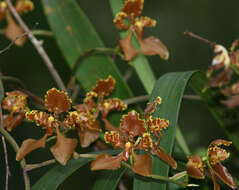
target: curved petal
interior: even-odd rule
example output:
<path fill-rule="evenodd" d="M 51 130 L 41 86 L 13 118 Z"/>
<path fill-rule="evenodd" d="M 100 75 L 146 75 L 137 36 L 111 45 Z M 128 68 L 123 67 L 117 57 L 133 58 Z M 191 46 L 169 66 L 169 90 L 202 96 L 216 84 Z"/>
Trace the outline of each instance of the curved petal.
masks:
<path fill-rule="evenodd" d="M 119 111 L 123 110 L 122 111 L 126 109 L 127 108 L 127 104 L 124 104 L 123 101 L 117 98 L 112 98 L 114 99 L 110 99 L 104 100 L 104 101 L 101 107 L 102 117 L 103 119 L 107 118 L 108 115 L 111 110 L 115 110 Z"/>
<path fill-rule="evenodd" d="M 146 131 L 145 127 L 144 126 L 144 122 L 143 120 L 139 118 L 139 114 L 134 110 L 128 113 L 128 114 L 123 116 L 121 120 L 120 130 L 123 132 L 124 132 L 129 135 L 134 137 L 137 136 L 144 134 Z"/>
<path fill-rule="evenodd" d="M 136 56 L 138 55 L 138 52 L 134 46 L 133 46 L 131 41 L 132 37 L 132 33 L 130 30 L 130 32 L 127 37 L 126 37 L 123 39 L 119 40 L 119 43 L 120 47 L 122 50 L 124 54 L 124 58 L 126 61 L 130 61 L 131 60 Z"/>
<path fill-rule="evenodd" d="M 8 15 L 7 18 L 8 24 L 5 30 L 5 33 L 6 37 L 12 41 L 16 40 L 14 41 L 15 45 L 20 46 L 21 46 L 25 43 L 27 39 L 25 35 L 22 34 L 24 34 L 24 30 L 20 27 L 16 23 L 10 14 L 6 14 Z M 21 36 L 21 38 L 18 37 Z M 18 38 L 17 40 L 15 39 Z"/>
<path fill-rule="evenodd" d="M 144 0 L 126 0 L 122 8 L 121 7 L 121 11 L 125 12 L 127 15 L 135 17 L 139 16 L 141 13 L 143 8 Z"/>
<path fill-rule="evenodd" d="M 67 138 L 62 135 L 57 127 L 56 129 L 57 133 L 57 141 L 55 145 L 50 148 L 51 151 L 55 158 L 60 164 L 65 165 L 66 165 L 67 162 L 71 157 L 77 145 L 78 141 L 75 139 Z"/>
<path fill-rule="evenodd" d="M 45 143 L 47 136 L 48 135 L 46 135 L 41 138 L 42 139 L 37 140 L 33 139 L 28 139 L 24 141 L 23 142 L 18 152 L 17 151 L 16 160 L 18 161 L 22 159 L 28 154 L 34 150 L 42 147 L 43 148 L 45 147 Z"/>
<path fill-rule="evenodd" d="M 55 89 L 57 88 L 53 88 L 49 90 L 48 90 L 45 96 L 45 105 L 46 109 L 50 112 L 54 112 L 56 114 L 62 113 L 63 112 L 67 112 L 70 108 L 72 100 L 71 102 L 71 100 L 66 93 L 66 92 Z"/>
<path fill-rule="evenodd" d="M 188 161 L 186 165 L 186 169 L 189 176 L 197 179 L 204 179 L 204 164 L 202 160 L 199 156 L 188 156 Z"/>
<path fill-rule="evenodd" d="M 133 150 L 132 152 L 132 154 L 134 161 L 134 162 L 132 166 L 132 170 L 136 173 L 143 176 L 151 176 L 152 174 L 152 158 L 149 153 L 144 154 L 140 155 L 135 154 Z"/>
<path fill-rule="evenodd" d="M 123 154 L 122 153 L 116 156 L 114 156 L 107 154 L 102 154 L 97 157 L 96 160 L 91 163 L 91 170 L 95 171 L 96 170 L 115 170 L 120 168 L 121 166 L 121 162 L 123 158 Z"/>
<path fill-rule="evenodd" d="M 211 165 L 212 170 L 216 176 L 226 184 L 232 188 L 232 189 L 236 189 L 236 185 L 234 181 L 232 176 L 231 175 L 228 171 L 226 167 L 225 167 L 220 163 L 219 163 L 215 165 Z"/>
<path fill-rule="evenodd" d="M 21 123 L 24 119 L 25 118 L 25 114 L 23 113 L 19 113 L 12 117 L 12 115 L 11 114 L 4 118 L 3 123 L 4 128 L 5 128 L 9 131 L 11 131 L 16 127 L 21 124 Z"/>
<path fill-rule="evenodd" d="M 100 96 L 107 96 L 111 94 L 115 87 L 115 79 L 111 76 L 110 76 L 106 79 L 99 79 L 94 87 L 93 87 L 92 91 L 96 93 Z"/>
<path fill-rule="evenodd" d="M 164 161 L 168 164 L 174 169 L 178 168 L 177 167 L 177 162 L 168 154 L 161 148 L 158 146 L 154 145 L 151 151 L 153 155 L 155 155 L 159 157 L 160 159 Z"/>
<path fill-rule="evenodd" d="M 101 130 L 101 127 L 99 122 L 97 120 L 94 124 L 93 129 L 97 129 L 96 130 L 92 130 L 84 129 L 85 130 L 78 129 L 78 134 L 80 138 L 80 141 L 81 147 L 87 147 L 92 143 L 96 141 L 100 135 L 100 131 L 98 130 Z"/>
<path fill-rule="evenodd" d="M 152 55 L 159 55 L 162 59 L 167 60 L 168 60 L 169 56 L 169 52 L 167 48 L 158 38 L 151 36 L 144 39 L 139 39 L 140 49 L 142 53 L 142 54 L 151 56 Z"/>
<path fill-rule="evenodd" d="M 225 146 L 229 146 L 233 143 L 230 141 L 229 141 L 221 139 L 217 139 L 213 141 L 212 141 L 209 146 L 209 149 L 211 147 L 224 145 Z"/>
<path fill-rule="evenodd" d="M 220 186 L 216 181 L 214 173 L 210 168 L 209 171 L 209 172 L 211 176 L 212 182 L 213 180 L 214 190 L 220 190 Z"/>

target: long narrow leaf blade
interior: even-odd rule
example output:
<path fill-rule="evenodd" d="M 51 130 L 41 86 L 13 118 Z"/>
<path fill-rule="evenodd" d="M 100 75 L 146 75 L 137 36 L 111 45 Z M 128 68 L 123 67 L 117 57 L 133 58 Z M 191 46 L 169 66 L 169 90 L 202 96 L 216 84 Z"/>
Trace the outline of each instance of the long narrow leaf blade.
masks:
<path fill-rule="evenodd" d="M 162 99 L 162 103 L 155 111 L 153 115 L 154 117 L 158 117 L 167 119 L 171 122 L 167 130 L 162 133 L 162 139 L 160 143 L 160 147 L 162 147 L 165 151 L 171 155 L 174 143 L 176 128 L 179 112 L 181 102 L 184 91 L 188 81 L 194 72 L 179 72 L 177 73 L 169 73 L 164 75 L 157 81 L 155 86 L 152 92 L 150 99 L 151 103 L 159 95 Z M 166 184 L 164 183 L 148 182 L 140 180 L 135 180 L 134 185 L 134 189 L 141 190 L 162 190 L 166 189 Z M 153 157 L 153 174 L 164 176 L 168 176 L 169 166 L 156 157 Z"/>
<path fill-rule="evenodd" d="M 32 190 L 56 190 L 59 185 L 64 182 L 64 180 L 68 177 L 78 169 L 91 161 L 93 159 L 87 158 L 82 158 L 75 160 L 73 159 L 68 162 L 66 166 L 57 165 L 47 172 L 44 176 L 40 178 L 32 188 Z"/>
<path fill-rule="evenodd" d="M 102 171 L 100 176 L 94 185 L 93 190 L 112 190 L 116 189 L 116 188 L 118 184 L 120 179 L 125 172 L 127 170 L 124 168 L 120 168 L 120 169 L 113 171 Z"/>

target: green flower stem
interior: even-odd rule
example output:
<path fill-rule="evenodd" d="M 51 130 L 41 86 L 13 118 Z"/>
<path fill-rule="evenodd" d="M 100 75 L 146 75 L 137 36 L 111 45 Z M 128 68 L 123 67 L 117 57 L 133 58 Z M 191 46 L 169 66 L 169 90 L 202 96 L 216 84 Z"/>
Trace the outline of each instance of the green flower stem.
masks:
<path fill-rule="evenodd" d="M 121 163 L 123 167 L 124 166 L 126 168 L 130 169 L 131 171 L 131 166 L 127 163 L 122 161 Z"/>
<path fill-rule="evenodd" d="M 126 80 L 126 82 L 130 79 L 132 75 L 134 70 L 133 67 L 129 67 L 131 68 L 127 68 L 129 69 L 125 72 L 123 78 L 125 82 Z"/>
<path fill-rule="evenodd" d="M 102 47 L 90 49 L 82 53 L 82 54 L 78 59 L 76 64 L 74 65 L 73 72 L 76 72 L 78 67 L 85 58 L 98 54 L 113 54 L 117 55 L 123 59 L 123 55 L 120 52 L 120 48 L 121 47 L 117 46 L 114 48 L 106 48 Z"/>
<path fill-rule="evenodd" d="M 149 176 L 153 179 L 155 179 L 159 180 L 173 183 L 178 185 L 184 188 L 188 185 L 187 184 L 180 182 L 177 181 L 173 179 L 163 176 L 155 175 L 153 175 Z"/>
<path fill-rule="evenodd" d="M 140 96 L 135 96 L 135 97 L 123 100 L 124 103 L 129 105 L 130 104 L 135 104 L 140 102 L 144 102 L 145 100 L 145 102 L 149 100 L 149 95 L 144 95 Z M 193 95 L 183 95 L 183 99 L 192 100 L 200 101 L 203 100 L 199 97 L 201 96 Z"/>
<path fill-rule="evenodd" d="M 75 73 L 76 72 L 79 66 L 85 58 L 98 54 L 110 54 L 117 55 L 123 59 L 123 56 L 120 51 L 120 47 L 118 46 L 114 47 L 116 48 L 106 48 L 102 47 L 90 49 L 82 53 L 82 54 L 78 59 L 75 65 L 74 64 L 73 73 Z M 73 90 L 75 89 L 76 85 L 76 76 L 74 75 L 72 76 L 71 76 L 69 84 L 67 86 L 68 89 Z M 78 87 L 79 89 L 79 86 Z"/>
<path fill-rule="evenodd" d="M 1 104 L 0 106 L 0 125 L 1 123 L 0 129 L 0 133 L 2 134 L 12 147 L 16 153 L 19 151 L 19 147 L 18 145 L 12 136 L 3 128 L 3 124 L 2 109 Z M 26 163 L 25 159 L 23 159 L 20 161 L 20 165 L 23 170 L 23 174 L 25 186 L 25 190 L 30 190 L 30 181 L 29 176 L 28 176 L 26 171 L 24 169 L 26 165 Z"/>
<path fill-rule="evenodd" d="M 40 163 L 34 164 L 27 164 L 25 167 L 25 171 L 30 171 L 41 167 L 50 165 L 56 163 L 56 160 L 54 159 L 50 159 L 52 160 L 48 160 Z"/>
<path fill-rule="evenodd" d="M 24 170 L 26 171 L 30 171 L 36 169 L 46 166 L 51 165 L 56 163 L 58 162 L 54 159 L 50 159 L 52 160 L 48 160 L 40 163 L 34 164 L 29 164 L 25 165 L 25 166 Z M 73 153 L 73 157 L 74 159 L 87 158 L 91 158 L 95 159 L 99 154 L 80 154 L 76 152 Z"/>
<path fill-rule="evenodd" d="M 49 37 L 53 37 L 53 33 L 51 31 L 43 30 L 32 30 L 33 35 L 45 36 Z M 1 29 L 0 32 L 1 35 L 5 35 L 5 30 L 3 29 Z"/>
<path fill-rule="evenodd" d="M 187 185 L 187 184 L 179 182 L 175 180 L 173 179 L 175 178 L 171 178 L 163 176 L 156 175 L 152 175 L 150 176 L 146 176 L 153 179 L 162 180 L 160 181 L 170 182 L 178 185 L 182 187 L 186 187 Z M 120 162 L 122 163 L 122 167 L 123 166 L 131 170 L 132 170 L 131 166 L 129 164 L 125 162 Z M 183 177 L 183 175 L 180 176 Z M 181 175 L 181 172 L 180 173 Z"/>

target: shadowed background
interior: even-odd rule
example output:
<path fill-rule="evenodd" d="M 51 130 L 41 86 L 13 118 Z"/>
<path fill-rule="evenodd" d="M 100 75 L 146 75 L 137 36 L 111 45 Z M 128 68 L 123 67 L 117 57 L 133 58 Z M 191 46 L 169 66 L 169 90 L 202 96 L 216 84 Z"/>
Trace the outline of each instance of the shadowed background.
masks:
<path fill-rule="evenodd" d="M 158 56 L 153 56 L 148 58 L 157 78 L 167 72 L 195 70 L 206 70 L 212 59 L 213 55 L 213 51 L 208 45 L 194 39 L 184 36 L 183 32 L 188 29 L 212 41 L 214 41 L 229 48 L 232 42 L 239 37 L 238 10 L 239 2 L 231 0 L 227 1 L 206 0 L 196 1 L 184 0 L 178 1 L 158 0 L 160 1 L 145 0 L 145 4 L 143 14 L 151 17 L 157 20 L 157 24 L 155 28 L 144 29 L 144 36 L 153 35 L 160 38 L 168 48 L 170 52 L 170 57 L 168 61 L 164 61 Z M 57 87 L 40 57 L 30 42 L 28 41 L 22 48 L 14 47 L 0 55 L 0 71 L 5 75 L 13 76 L 18 78 L 26 85 L 27 89 L 43 97 L 48 88 Z M 184 100 L 182 106 L 179 120 L 179 124 L 184 134 L 189 146 L 193 152 L 198 151 L 203 147 L 207 147 L 211 140 L 224 137 L 223 132 L 219 126 L 212 117 L 205 105 L 198 101 Z M 100 35 L 106 47 L 112 47 L 116 46 L 119 35 L 112 22 L 112 15 L 108 1 L 98 0 L 78 0 L 79 4 L 86 13 Z M 68 83 L 71 73 L 53 37 L 46 37 L 38 36 L 37 38 L 44 41 L 44 46 L 56 68 L 65 83 Z M 41 2 L 35 1 L 35 10 L 31 13 L 24 15 L 24 19 L 30 28 L 34 27 L 35 23 L 39 23 L 37 29 L 45 29 L 50 30 L 42 9 Z M 83 175 L 81 170 L 72 175 L 59 189 L 79 189 L 84 186 L 84 189 L 89 189 L 92 183 L 89 179 L 85 179 L 89 170 L 86 166 Z M 10 168 L 12 175 L 10 179 L 9 189 L 23 189 L 23 182 L 18 163 L 15 162 L 15 154 L 8 145 Z M 42 132 L 31 124 L 24 124 L 14 130 L 12 133 L 19 144 L 27 138 L 39 138 Z M 32 163 L 43 161 L 52 157 L 48 149 L 35 151 L 26 157 Z M 134 72 L 128 83 L 136 96 L 146 94 L 135 73 Z M 0 184 L 0 189 L 4 189 L 5 168 L 3 151 L 0 151 L 0 163 L 1 167 Z M 32 185 L 42 175 L 46 172 L 48 168 L 43 168 L 29 173 L 31 177 Z M 130 67 L 124 62 L 118 59 L 115 61 L 123 74 Z M 2 34 L 0 37 L 0 49 L 6 47 L 9 42 Z M 5 22 L 0 22 L 1 29 L 5 27 Z M 192 93 L 189 88 L 186 93 L 190 94 Z M 82 182 L 79 186 L 79 178 Z"/>

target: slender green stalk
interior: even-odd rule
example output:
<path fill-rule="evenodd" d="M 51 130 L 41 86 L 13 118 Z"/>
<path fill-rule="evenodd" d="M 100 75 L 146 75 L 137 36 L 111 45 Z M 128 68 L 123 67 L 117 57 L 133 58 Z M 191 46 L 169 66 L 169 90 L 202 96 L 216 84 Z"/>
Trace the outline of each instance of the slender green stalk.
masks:
<path fill-rule="evenodd" d="M 175 178 L 171 178 L 163 176 L 155 175 L 154 174 L 150 176 L 146 176 L 151 178 L 154 179 L 160 180 L 162 181 L 169 182 L 179 185 L 183 187 L 186 187 L 187 184 L 179 182 L 175 180 L 173 179 Z M 123 166 L 131 170 L 132 170 L 131 166 L 127 163 L 125 162 L 121 162 L 122 166 Z M 183 178 L 183 175 L 181 175 L 182 176 Z M 179 173 L 181 174 L 181 172 Z"/>
<path fill-rule="evenodd" d="M 15 140 L 14 139 L 3 127 L 2 109 L 1 104 L 0 106 L 0 131 L 0 132 L 6 139 L 12 147 L 16 153 L 19 151 L 19 147 Z M 25 159 L 23 159 L 20 161 L 20 165 L 23 170 L 23 174 L 25 185 L 25 190 L 30 190 L 30 180 L 27 174 L 24 170 L 25 166 L 26 166 L 26 162 Z"/>
<path fill-rule="evenodd" d="M 128 81 L 131 77 L 133 73 L 134 70 L 133 67 L 130 67 L 125 73 L 123 77 L 124 81 Z"/>
<path fill-rule="evenodd" d="M 187 184 L 179 182 L 170 178 L 164 176 L 154 175 L 149 176 L 153 179 L 161 180 L 164 181 L 173 183 L 178 185 L 182 187 L 186 187 L 187 185 Z"/>
<path fill-rule="evenodd" d="M 88 57 L 92 56 L 96 54 L 113 54 L 117 55 L 122 58 L 123 58 L 123 56 L 120 52 L 120 50 L 119 46 L 114 47 L 116 48 L 106 48 L 102 47 L 90 49 L 82 53 L 82 54 L 78 59 L 75 65 L 74 64 L 73 72 L 76 72 L 77 70 L 77 69 L 84 59 Z"/>
<path fill-rule="evenodd" d="M 143 96 L 138 96 L 124 100 L 123 101 L 124 103 L 129 105 L 130 104 L 135 104 L 141 102 L 148 101 L 149 99 L 149 95 L 141 95 Z"/>
<path fill-rule="evenodd" d="M 55 159 L 50 159 L 52 160 L 48 160 L 40 163 L 34 164 L 29 164 L 25 165 L 25 166 L 24 170 L 26 171 L 30 171 L 36 169 L 46 166 L 54 164 L 57 162 Z M 91 158 L 95 159 L 98 155 L 99 154 L 79 154 L 76 152 L 73 153 L 73 157 L 74 159 L 87 158 Z"/>
<path fill-rule="evenodd" d="M 26 171 L 30 171 L 41 167 L 50 165 L 56 163 L 56 160 L 54 159 L 50 159 L 52 160 L 48 160 L 40 163 L 34 164 L 28 164 L 26 165 L 24 170 Z"/>

